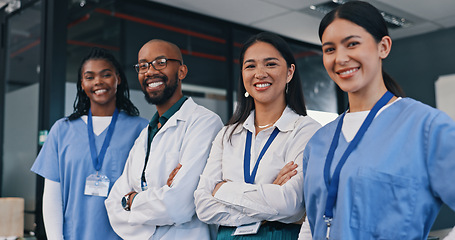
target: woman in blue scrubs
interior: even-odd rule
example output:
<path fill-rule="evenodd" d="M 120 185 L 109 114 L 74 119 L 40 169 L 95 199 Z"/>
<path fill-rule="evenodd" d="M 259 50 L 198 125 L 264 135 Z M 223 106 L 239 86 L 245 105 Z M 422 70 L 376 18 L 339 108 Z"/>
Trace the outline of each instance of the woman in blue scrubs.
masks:
<path fill-rule="evenodd" d="M 77 92 L 73 114 L 57 121 L 51 129 L 46 141 L 37 158 L 32 168 L 34 172 L 45 178 L 45 183 L 43 199 L 43 214 L 47 239 L 120 239 L 110 226 L 104 204 L 107 195 L 114 183 L 121 174 L 130 149 L 141 131 L 147 124 L 147 120 L 138 117 L 139 111 L 129 99 L 129 90 L 126 77 L 121 66 L 112 54 L 103 49 L 94 48 L 82 61 L 78 71 Z"/>
<path fill-rule="evenodd" d="M 349 109 L 334 121 L 320 129 L 308 143 L 304 153 L 304 197 L 313 239 L 426 239 L 443 202 L 455 210 L 455 186 L 453 182 L 455 170 L 455 123 L 450 117 L 440 111 L 415 100 L 404 97 L 398 86 L 382 69 L 382 60 L 388 56 L 392 45 L 383 17 L 376 8 L 366 2 L 354 1 L 345 3 L 326 15 L 321 22 L 319 30 L 323 53 L 323 63 L 330 77 L 348 95 Z"/>

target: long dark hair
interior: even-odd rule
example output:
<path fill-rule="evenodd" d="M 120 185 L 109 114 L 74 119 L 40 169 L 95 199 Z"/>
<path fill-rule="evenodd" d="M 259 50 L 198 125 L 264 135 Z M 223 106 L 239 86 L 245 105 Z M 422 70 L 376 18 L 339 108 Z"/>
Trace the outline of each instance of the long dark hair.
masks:
<path fill-rule="evenodd" d="M 306 116 L 307 115 L 299 73 L 295 59 L 289 46 L 284 39 L 275 34 L 267 32 L 263 32 L 249 38 L 243 45 L 240 54 L 239 63 L 240 75 L 238 84 L 237 101 L 237 105 L 233 115 L 226 125 L 235 124 L 234 130 L 247 119 L 250 113 L 255 107 L 253 98 L 249 97 L 245 99 L 244 95 L 246 90 L 244 86 L 242 74 L 244 55 L 247 49 L 255 43 L 260 42 L 270 43 L 282 56 L 285 60 L 288 68 L 293 64 L 296 66 L 293 77 L 288 84 L 288 91 L 285 97 L 286 105 L 290 107 L 295 112 L 300 115 Z M 229 138 L 231 138 L 233 131 L 232 131 Z"/>
<path fill-rule="evenodd" d="M 123 69 L 120 64 L 110 52 L 105 49 L 101 48 L 94 47 L 87 56 L 83 58 L 78 69 L 77 92 L 76 98 L 73 105 L 74 111 L 68 118 L 69 120 L 73 120 L 87 114 L 90 107 L 90 100 L 82 88 L 81 84 L 82 76 L 81 72 L 84 65 L 88 60 L 106 60 L 112 64 L 116 72 L 119 76 L 121 80 L 119 85 L 117 86 L 116 99 L 116 106 L 119 111 L 122 110 L 128 114 L 132 116 L 139 116 L 139 111 L 130 100 L 129 89 L 127 79 Z"/>
<path fill-rule="evenodd" d="M 324 16 L 319 25 L 319 37 L 322 41 L 322 36 L 326 28 L 336 19 L 344 19 L 364 28 L 368 32 L 372 35 L 378 44 L 384 36 L 389 36 L 389 34 L 385 20 L 377 8 L 366 2 L 360 1 L 351 1 L 339 6 Z M 405 97 L 405 93 L 397 82 L 388 74 L 382 68 L 382 74 L 386 88 L 396 96 Z"/>

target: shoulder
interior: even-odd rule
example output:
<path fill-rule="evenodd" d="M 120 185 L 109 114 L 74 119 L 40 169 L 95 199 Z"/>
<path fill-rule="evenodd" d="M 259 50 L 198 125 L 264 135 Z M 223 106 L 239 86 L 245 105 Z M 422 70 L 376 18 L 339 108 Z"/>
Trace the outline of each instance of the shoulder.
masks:
<path fill-rule="evenodd" d="M 194 102 L 192 98 L 188 98 L 182 106 L 180 110 L 179 109 L 180 114 L 180 118 L 184 119 L 193 120 L 197 120 L 203 118 L 218 122 L 222 124 L 220 117 L 217 114 L 210 110 Z"/>
<path fill-rule="evenodd" d="M 441 111 L 417 100 L 410 98 L 403 98 L 395 103 L 396 107 L 400 109 L 400 111 L 405 111 L 410 113 L 414 112 L 415 114 L 419 114 L 419 115 L 423 113 L 428 114 L 436 114 Z"/>
<path fill-rule="evenodd" d="M 51 128 L 51 132 L 53 130 L 60 130 L 60 129 L 69 127 L 69 126 L 74 124 L 76 122 L 80 120 L 80 118 L 75 119 L 73 120 L 69 120 L 68 117 L 63 117 L 56 121 Z"/>
<path fill-rule="evenodd" d="M 306 144 L 314 135 L 321 127 L 321 124 L 316 121 L 310 117 L 308 116 L 301 116 L 301 114 L 295 123 L 295 126 L 293 132 L 294 139 L 300 141 L 301 143 L 306 145 Z"/>
<path fill-rule="evenodd" d="M 289 109 L 286 109 L 285 112 L 286 116 L 285 117 L 289 120 L 288 127 L 289 128 L 293 130 L 296 134 L 301 133 L 309 134 L 313 135 L 321 126 L 321 124 L 309 116 L 307 114 L 306 116 L 300 115 L 291 110 L 287 111 Z"/>
<path fill-rule="evenodd" d="M 246 131 L 243 126 L 242 124 L 238 125 L 234 124 L 229 124 L 231 125 L 223 126 L 223 127 L 218 134 L 217 138 L 219 138 L 223 137 L 223 141 L 227 141 L 228 140 L 230 135 L 232 134 L 233 135 L 239 134 L 243 131 Z"/>
<path fill-rule="evenodd" d="M 122 121 L 128 121 L 131 125 L 131 123 L 145 126 L 148 122 L 148 120 L 139 116 L 132 116 L 123 111 L 122 110 L 119 114 L 119 118 L 118 119 Z"/>
<path fill-rule="evenodd" d="M 447 129 L 444 131 L 449 131 L 450 128 L 452 132 L 455 128 L 455 121 L 446 113 L 440 110 L 410 98 L 405 98 L 402 105 L 407 105 L 406 113 L 403 110 L 403 114 L 402 118 L 406 118 L 406 115 L 409 115 L 408 120 L 409 121 L 417 125 L 420 121 L 425 127 L 425 130 L 428 131 L 439 129 Z"/>
<path fill-rule="evenodd" d="M 324 141 L 328 138 L 333 137 L 335 130 L 340 119 L 341 115 L 334 120 L 330 122 L 316 130 L 309 143 L 309 145 L 313 142 Z"/>
<path fill-rule="evenodd" d="M 67 135 L 72 132 L 78 132 L 82 129 L 80 129 L 82 119 L 78 118 L 73 120 L 69 120 L 66 116 L 56 121 L 51 128 L 46 138 L 46 142 L 54 141 L 56 142 L 66 138 L 66 134 Z"/>
<path fill-rule="evenodd" d="M 415 100 L 411 98 L 404 98 L 393 104 L 396 105 L 392 110 L 397 116 L 401 121 L 405 122 L 409 121 L 414 123 L 423 122 L 430 123 L 437 119 L 447 119 L 451 121 L 449 116 L 447 114 L 440 110 L 432 107 L 419 101 Z"/>
<path fill-rule="evenodd" d="M 309 116 L 302 116 L 300 115 L 298 119 L 298 121 L 296 121 L 296 128 L 302 129 L 303 128 L 307 129 L 308 130 L 313 130 L 314 132 L 321 128 L 321 124 Z"/>

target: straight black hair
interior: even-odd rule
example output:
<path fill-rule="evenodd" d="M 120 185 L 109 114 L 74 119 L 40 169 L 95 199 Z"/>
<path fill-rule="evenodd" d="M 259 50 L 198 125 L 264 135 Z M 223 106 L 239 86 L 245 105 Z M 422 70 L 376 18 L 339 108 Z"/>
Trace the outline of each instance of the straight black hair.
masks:
<path fill-rule="evenodd" d="M 82 88 L 81 84 L 82 80 L 82 75 L 81 71 L 85 63 L 90 60 L 103 60 L 107 61 L 112 64 L 116 72 L 119 76 L 121 80 L 120 84 L 117 86 L 116 99 L 116 106 L 119 111 L 124 110 L 128 115 L 135 116 L 139 116 L 139 111 L 130 100 L 129 89 L 127 79 L 125 74 L 119 62 L 115 58 L 108 50 L 101 48 L 93 47 L 88 55 L 83 58 L 78 69 L 77 92 L 76 98 L 73 105 L 74 111 L 68 118 L 70 120 L 75 120 L 83 115 L 87 115 L 90 108 L 90 100 Z"/>
<path fill-rule="evenodd" d="M 285 97 L 286 105 L 290 107 L 295 112 L 300 115 L 306 116 L 307 115 L 299 73 L 294 56 L 289 46 L 283 38 L 275 34 L 267 32 L 262 32 L 251 37 L 244 43 L 241 49 L 239 60 L 239 65 L 240 75 L 238 84 L 237 99 L 237 105 L 233 115 L 226 125 L 235 125 L 234 130 L 247 119 L 251 111 L 255 109 L 253 97 L 244 97 L 246 90 L 243 83 L 242 71 L 243 67 L 244 55 L 247 49 L 255 43 L 262 42 L 271 44 L 282 56 L 285 60 L 288 68 L 293 64 L 295 65 L 295 69 L 293 77 L 288 84 L 288 91 Z M 229 140 L 231 138 L 233 131 L 232 131 L 229 137 Z"/>
<path fill-rule="evenodd" d="M 372 35 L 375 40 L 379 43 L 384 36 L 389 36 L 389 34 L 385 20 L 377 8 L 366 2 L 362 1 L 350 1 L 339 6 L 324 16 L 319 25 L 319 37 L 322 42 L 322 36 L 327 27 L 336 19 L 345 19 L 363 28 Z M 382 68 L 382 74 L 386 88 L 396 96 L 405 97 L 405 93 L 397 82 L 388 74 Z"/>

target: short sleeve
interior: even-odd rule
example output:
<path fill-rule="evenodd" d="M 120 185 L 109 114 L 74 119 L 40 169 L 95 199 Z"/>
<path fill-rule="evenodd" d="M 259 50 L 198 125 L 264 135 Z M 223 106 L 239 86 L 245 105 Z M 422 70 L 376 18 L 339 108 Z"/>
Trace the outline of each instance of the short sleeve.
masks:
<path fill-rule="evenodd" d="M 49 133 L 46 140 L 35 161 L 31 169 L 35 173 L 45 178 L 56 182 L 60 182 L 59 170 L 58 147 L 58 137 L 64 120 L 61 119 L 54 124 Z"/>

